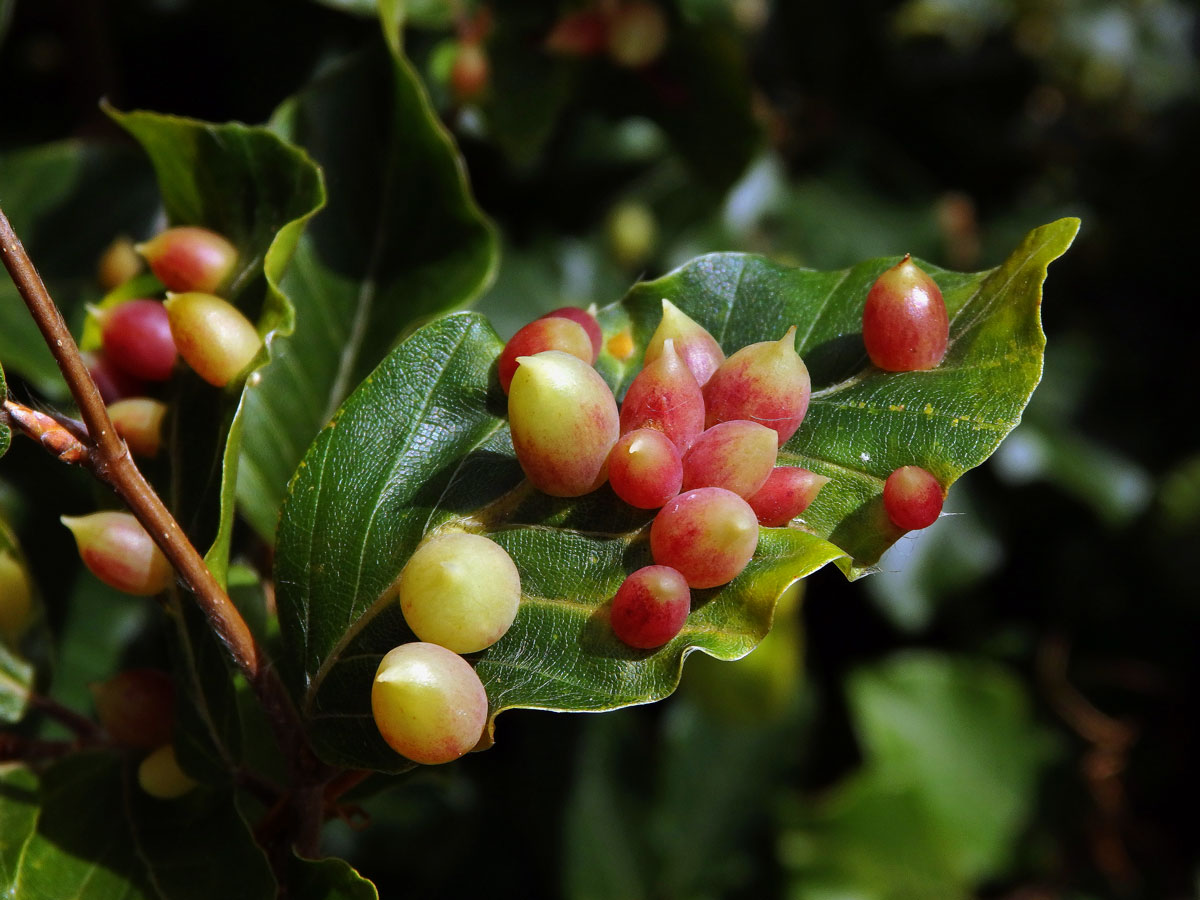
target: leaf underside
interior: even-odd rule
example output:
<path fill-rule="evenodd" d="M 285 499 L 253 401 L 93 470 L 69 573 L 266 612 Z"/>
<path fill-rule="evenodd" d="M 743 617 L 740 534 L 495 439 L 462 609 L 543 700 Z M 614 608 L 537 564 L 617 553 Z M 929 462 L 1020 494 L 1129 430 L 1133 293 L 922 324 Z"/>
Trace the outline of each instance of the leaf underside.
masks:
<path fill-rule="evenodd" d="M 603 352 L 596 367 L 620 396 L 638 369 L 665 296 L 712 332 L 728 353 L 752 342 L 779 338 L 791 324 L 798 325 L 798 348 L 813 374 L 814 399 L 802 429 L 781 449 L 781 464 L 803 465 L 832 478 L 801 521 L 783 529 L 762 529 L 756 557 L 739 577 L 724 587 L 693 592 L 693 610 L 682 633 L 659 651 L 635 651 L 616 640 L 607 624 L 607 604 L 625 575 L 651 561 L 645 536 L 653 513 L 630 509 L 605 487 L 581 499 L 551 499 L 529 488 L 515 459 L 494 368 L 502 343 L 482 317 L 465 313 L 434 321 L 400 345 L 345 403 L 308 451 L 289 488 L 278 534 L 276 576 L 286 676 L 320 754 L 332 763 L 394 771 L 408 764 L 382 742 L 369 713 L 370 682 L 382 654 L 413 637 L 386 592 L 421 539 L 435 529 L 458 528 L 487 533 L 510 552 L 522 576 L 523 602 L 515 624 L 500 642 L 471 658 L 488 692 L 491 715 L 515 707 L 592 712 L 661 699 L 675 689 L 685 657 L 696 649 L 725 660 L 748 654 L 770 628 L 775 602 L 788 585 L 833 561 L 852 579 L 867 572 L 901 533 L 887 522 L 880 503 L 883 479 L 901 464 L 924 465 L 946 486 L 987 458 L 1018 420 L 1041 374 L 1044 340 L 1038 316 L 1046 267 L 1069 247 L 1078 220 L 1063 220 L 1033 231 L 1001 267 L 977 274 L 958 274 L 923 264 L 943 289 L 951 319 L 951 343 L 942 366 L 930 372 L 888 374 L 868 365 L 860 336 L 861 306 L 871 282 L 897 259 L 877 259 L 837 273 L 794 269 L 748 254 L 713 254 L 640 286 L 599 314 L 606 337 L 628 329 L 637 349 L 624 363 Z"/>
<path fill-rule="evenodd" d="M 478 293 L 491 277 L 496 258 L 495 235 L 472 199 L 454 145 L 433 112 L 418 79 L 402 55 L 385 51 L 381 48 L 350 57 L 279 109 L 271 126 L 285 138 L 304 147 L 322 167 L 332 187 L 328 203 L 303 234 L 280 288 L 296 308 L 296 330 L 273 343 L 273 359 L 246 393 L 245 430 L 238 476 L 239 510 L 265 539 L 273 538 L 287 482 L 312 440 L 348 394 L 379 362 L 414 322 L 462 304 Z"/>

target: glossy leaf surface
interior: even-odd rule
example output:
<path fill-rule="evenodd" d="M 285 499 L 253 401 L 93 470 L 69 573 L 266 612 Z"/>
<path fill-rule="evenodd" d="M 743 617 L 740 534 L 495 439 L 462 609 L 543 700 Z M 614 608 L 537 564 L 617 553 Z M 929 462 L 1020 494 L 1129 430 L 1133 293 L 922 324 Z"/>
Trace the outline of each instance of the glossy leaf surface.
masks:
<path fill-rule="evenodd" d="M 457 150 L 436 117 L 410 65 L 399 51 L 386 51 L 380 42 L 378 49 L 348 58 L 278 110 L 272 125 L 279 134 L 305 148 L 323 168 L 330 186 L 328 203 L 300 240 L 292 264 L 280 287 L 296 309 L 295 330 L 273 343 L 273 360 L 246 394 L 246 420 L 238 489 L 240 508 L 263 537 L 272 539 L 287 482 L 313 438 L 349 393 L 375 366 L 415 321 L 467 302 L 489 282 L 496 258 L 495 236 L 470 195 Z"/>
<path fill-rule="evenodd" d="M 943 290 L 951 321 L 950 342 L 943 365 L 926 372 L 886 373 L 869 364 L 861 338 L 861 313 L 867 290 L 881 272 L 895 264 L 899 257 L 865 262 L 846 270 L 828 272 L 794 269 L 743 253 L 704 256 L 665 278 L 636 286 L 625 301 L 601 314 L 605 331 L 631 328 L 636 345 L 643 347 L 661 317 L 661 298 L 669 299 L 712 332 L 728 353 L 755 341 L 780 337 L 792 323 L 798 325 L 797 348 L 811 373 L 813 396 L 803 426 L 780 450 L 778 465 L 797 465 L 832 478 L 802 517 L 810 531 L 846 550 L 848 558 L 838 564 L 852 577 L 863 575 L 901 534 L 886 519 L 881 500 L 883 483 L 890 471 L 912 463 L 930 470 L 946 488 L 964 472 L 985 460 L 1018 422 L 1041 373 L 1045 342 L 1040 323 L 1041 286 L 1049 263 L 1067 250 L 1078 228 L 1078 219 L 1065 219 L 1032 231 L 1000 267 L 977 274 L 953 273 L 922 262 Z M 640 354 L 621 365 L 603 354 L 597 366 L 623 391 L 640 366 Z"/>
<path fill-rule="evenodd" d="M 494 714 L 510 707 L 597 711 L 659 699 L 674 690 L 685 656 L 696 649 L 729 660 L 746 655 L 769 629 L 776 600 L 789 584 L 834 560 L 853 578 L 866 571 L 900 534 L 883 519 L 881 492 L 885 475 L 901 463 L 918 462 L 948 483 L 985 459 L 1017 421 L 1040 375 L 1043 340 L 1038 315 L 1046 266 L 1069 246 L 1078 222 L 1066 220 L 1034 231 L 1001 267 L 973 276 L 930 268 L 950 307 L 952 344 L 942 370 L 889 375 L 868 366 L 857 326 L 866 289 L 893 260 L 874 260 L 841 272 L 823 273 L 790 268 L 739 253 L 706 256 L 661 279 L 635 287 L 624 300 L 600 312 L 606 335 L 628 328 L 640 352 L 623 364 L 602 353 L 598 367 L 619 393 L 629 384 L 667 296 L 721 340 L 727 351 L 780 335 L 795 323 L 816 388 L 808 419 L 780 453 L 783 460 L 831 476 L 800 528 L 763 529 L 755 558 L 741 576 L 722 588 L 696 592 L 689 621 L 679 636 L 657 652 L 635 651 L 617 642 L 607 624 L 607 603 L 626 574 L 650 562 L 645 529 L 652 516 L 620 504 L 607 488 L 573 501 L 547 498 L 523 484 L 511 447 L 493 368 L 502 343 L 480 316 L 457 315 L 430 324 L 399 346 L 346 402 L 303 460 L 283 509 L 276 564 L 279 605 L 290 684 L 320 752 L 331 761 L 382 769 L 402 769 L 405 763 L 384 745 L 369 714 L 369 682 L 382 653 L 411 638 L 396 604 L 380 600 L 424 534 L 441 527 L 485 532 L 507 549 L 521 571 L 524 597 L 515 625 L 500 642 L 474 657 Z"/>

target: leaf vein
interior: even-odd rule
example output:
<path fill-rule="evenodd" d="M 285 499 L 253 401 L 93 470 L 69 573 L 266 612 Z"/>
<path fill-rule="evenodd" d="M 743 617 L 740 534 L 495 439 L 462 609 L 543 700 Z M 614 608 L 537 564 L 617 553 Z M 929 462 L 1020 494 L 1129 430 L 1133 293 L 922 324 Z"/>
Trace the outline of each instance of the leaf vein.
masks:
<path fill-rule="evenodd" d="M 802 348 L 806 346 L 808 341 L 829 304 L 833 296 L 836 292 L 849 277 L 852 269 L 846 269 L 836 283 L 831 287 L 829 291 L 820 303 L 811 319 L 809 327 L 799 342 L 798 346 Z"/>

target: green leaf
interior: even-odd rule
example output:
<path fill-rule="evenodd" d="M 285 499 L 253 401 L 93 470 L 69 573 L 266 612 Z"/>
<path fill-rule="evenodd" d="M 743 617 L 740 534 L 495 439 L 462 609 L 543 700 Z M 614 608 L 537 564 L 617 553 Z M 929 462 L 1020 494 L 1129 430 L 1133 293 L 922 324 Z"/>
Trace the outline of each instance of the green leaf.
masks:
<path fill-rule="evenodd" d="M 77 897 L 140 900 L 196 900 L 215 897 L 267 900 L 276 896 L 276 886 L 265 858 L 228 796 L 199 789 L 179 800 L 165 801 L 152 798 L 137 787 L 135 763 L 114 754 L 95 752 L 72 755 L 51 767 L 41 779 L 41 810 L 35 833 L 28 837 L 6 895 L 16 898 Z"/>
<path fill-rule="evenodd" d="M 563 895 L 574 900 L 633 900 L 640 897 L 716 897 L 752 895 L 746 882 L 762 879 L 760 856 L 764 814 L 778 796 L 781 780 L 796 760 L 796 703 L 786 717 L 744 718 L 735 729 L 711 715 L 688 696 L 674 701 L 661 717 L 592 716 L 583 724 L 575 754 L 576 772 L 564 810 Z M 759 656 L 762 647 L 733 669 L 740 670 Z M 703 658 L 689 663 L 687 684 L 697 663 L 710 662 Z M 731 667 L 712 662 L 729 676 Z M 763 645 L 777 636 L 773 630 Z"/>
<path fill-rule="evenodd" d="M 190 598 L 175 596 L 168 601 L 167 608 L 172 669 L 177 687 L 177 708 L 174 740 L 180 764 L 192 777 L 210 784 L 227 783 L 242 757 L 241 719 L 232 670 L 227 653 L 207 624 L 204 614 Z"/>
<path fill-rule="evenodd" d="M 31 770 L 16 764 L 1 764 L 0 769 L 0 888 L 9 889 L 13 883 L 22 853 L 35 830 L 39 808 L 38 801 L 38 778 Z"/>
<path fill-rule="evenodd" d="M 24 717 L 35 678 L 35 667 L 18 653 L 18 648 L 32 623 L 40 617 L 24 556 L 14 534 L 0 514 L 0 594 L 0 722 L 18 722 Z M 2 371 L 0 373 L 0 390 L 3 389 Z"/>
<path fill-rule="evenodd" d="M 578 502 L 549 501 L 523 490 L 491 373 L 502 343 L 479 316 L 461 313 L 430 324 L 401 345 L 348 401 L 313 445 L 289 491 L 280 527 L 276 572 L 281 627 L 286 643 L 288 676 L 319 750 L 331 761 L 389 770 L 407 765 L 382 742 L 369 713 L 370 679 L 383 652 L 411 637 L 395 604 L 377 602 L 428 529 L 474 510 L 478 503 L 516 491 L 476 521 L 496 517 L 516 499 L 507 528 L 492 535 L 513 557 L 522 573 L 524 602 L 511 632 L 479 658 L 477 670 L 488 689 L 493 713 L 512 706 L 600 710 L 658 699 L 674 689 L 685 654 L 698 648 L 727 660 L 747 654 L 768 629 L 775 600 L 790 582 L 842 555 L 836 547 L 796 530 L 764 532 L 756 559 L 730 588 L 703 592 L 704 601 L 680 636 L 659 653 L 636 652 L 617 641 L 607 629 L 602 609 L 628 570 L 650 562 L 641 530 L 650 515 L 629 513 L 609 492 Z M 584 533 L 574 528 L 590 518 L 597 527 Z"/>
<path fill-rule="evenodd" d="M 234 123 L 220 125 L 146 112 L 124 113 L 109 109 L 110 115 L 139 141 L 153 163 L 168 218 L 174 224 L 201 225 L 224 235 L 238 248 L 239 262 L 227 297 L 257 324 L 268 345 L 258 362 L 267 362 L 276 335 L 292 330 L 295 309 L 277 286 L 306 222 L 325 201 L 318 167 L 300 150 L 266 129 Z M 220 581 L 225 579 L 233 520 L 236 474 L 245 409 L 243 385 L 234 385 L 218 391 L 190 375 L 177 377 L 177 403 L 189 413 L 187 421 L 172 438 L 173 470 L 200 476 L 185 478 L 171 505 L 195 543 L 211 544 L 205 559 Z M 203 474 L 217 471 L 219 490 Z"/>
<path fill-rule="evenodd" d="M 144 236 L 148 231 L 157 205 L 150 171 L 136 152 L 121 146 L 66 141 L 0 155 L 0 200 L 8 217 L 68 323 L 79 324 L 83 317 L 83 304 L 99 298 L 103 292 L 96 277 L 98 258 L 117 235 Z M 57 400 L 67 397 L 66 385 L 31 316 L 7 276 L 0 279 L 0 358 L 12 374 L 25 378 L 44 395 Z"/>
<path fill-rule="evenodd" d="M 88 571 L 81 571 L 65 597 L 61 630 L 57 636 L 51 691 L 53 698 L 67 707 L 79 710 L 91 709 L 93 700 L 87 685 L 108 679 L 125 665 L 128 650 L 149 627 L 157 615 L 156 609 L 142 598 L 123 593 L 102 583 Z"/>
<path fill-rule="evenodd" d="M 573 95 L 578 99 L 578 66 L 544 51 L 539 47 L 551 24 L 545 8 L 536 4 L 513 4 L 496 18 L 496 26 L 487 43 L 486 50 L 490 63 L 488 91 L 483 104 L 488 134 L 517 167 L 527 169 L 536 164 Z"/>
<path fill-rule="evenodd" d="M 294 308 L 277 286 L 304 225 L 325 200 L 319 169 L 305 154 L 270 131 L 235 123 L 219 125 L 144 112 L 110 112 L 111 116 L 137 138 L 152 160 L 170 222 L 205 226 L 227 237 L 238 248 L 239 260 L 227 297 L 256 323 L 268 343 L 258 362 L 268 359 L 276 336 L 294 327 Z M 246 414 L 244 384 L 215 389 L 191 373 L 179 373 L 175 378 L 175 406 L 188 414 L 176 417 L 171 443 L 173 479 L 171 507 L 195 544 L 209 547 L 205 561 L 222 584 L 227 576 L 241 433 Z M 181 698 L 177 737 L 182 765 L 205 782 L 221 779 L 241 753 L 237 701 L 222 648 L 191 600 L 175 598 L 171 603 L 173 661 Z"/>
<path fill-rule="evenodd" d="M 854 673 L 847 684 L 851 714 L 863 744 L 864 767 L 814 806 L 796 803 L 780 842 L 784 865 L 793 872 L 792 896 L 812 900 L 851 896 L 887 900 L 933 897 L 966 899 L 986 879 L 1005 873 L 1018 836 L 1032 818 L 1037 798 L 1037 780 L 1049 746 L 1046 733 L 1036 724 L 1023 685 L 1015 675 L 991 663 L 923 652 L 900 655 Z"/>
<path fill-rule="evenodd" d="M 502 640 L 474 658 L 494 715 L 507 707 L 597 711 L 660 699 L 675 689 L 685 657 L 696 649 L 725 660 L 745 656 L 769 630 L 776 600 L 790 584 L 834 560 L 851 576 L 861 575 L 900 534 L 885 521 L 880 497 L 884 477 L 900 464 L 923 464 L 947 484 L 987 457 L 1016 421 L 1040 374 L 1043 339 L 1037 315 L 1046 265 L 1068 247 L 1078 223 L 1068 219 L 1035 231 L 1003 266 L 974 276 L 929 268 L 947 295 L 953 340 L 944 365 L 934 372 L 885 374 L 867 365 L 858 330 L 863 298 L 872 280 L 892 262 L 879 259 L 842 272 L 822 273 L 789 268 L 744 254 L 719 254 L 699 259 L 665 278 L 639 286 L 599 316 L 607 334 L 630 328 L 636 348 L 644 348 L 660 316 L 660 298 L 668 297 L 712 331 L 729 352 L 749 342 L 779 337 L 792 322 L 801 324 L 801 343 L 817 387 L 806 424 L 780 453 L 785 460 L 832 476 L 800 528 L 762 529 L 756 556 L 741 576 L 722 588 L 696 592 L 688 624 L 678 637 L 656 652 L 635 651 L 616 640 L 607 626 L 606 605 L 626 574 L 650 561 L 645 532 L 653 514 L 622 505 L 607 488 L 571 501 L 545 497 L 521 482 L 492 368 L 502 344 L 480 316 L 457 315 L 429 324 L 406 341 L 354 392 L 310 449 L 289 489 L 280 524 L 275 573 L 287 677 L 319 751 L 329 762 L 385 770 L 402 769 L 405 762 L 384 745 L 369 714 L 370 682 L 381 654 L 411 637 L 396 603 L 381 600 L 424 534 L 443 527 L 486 532 L 510 552 L 522 575 L 523 601 L 514 626 Z M 603 353 L 597 367 L 619 393 L 633 378 L 641 353 L 623 363 Z"/>
<path fill-rule="evenodd" d="M 294 856 L 288 862 L 289 897 L 299 900 L 378 900 L 379 895 L 373 883 L 364 878 L 345 861 L 336 857 L 317 860 L 306 859 Z"/>
<path fill-rule="evenodd" d="M 868 774 L 850 779 L 818 810 L 802 810 L 796 828 L 780 835 L 780 855 L 791 876 L 787 896 L 796 900 L 928 900 L 967 900 L 971 893 L 954 866 L 948 850 L 937 841 L 917 791 L 909 786 L 890 784 Z"/>
<path fill-rule="evenodd" d="M 494 233 L 471 197 L 464 169 L 451 139 L 437 119 L 411 67 L 400 52 L 388 53 L 382 47 L 346 60 L 280 109 L 274 120 L 276 131 L 307 149 L 321 165 L 331 185 L 328 204 L 302 238 L 281 289 L 296 306 L 296 331 L 274 343 L 275 358 L 246 394 L 246 420 L 237 494 L 242 511 L 262 537 L 272 540 L 286 486 L 307 447 L 349 392 L 369 373 L 415 321 L 471 301 L 490 281 L 497 259 Z"/>
<path fill-rule="evenodd" d="M 1032 815 L 1036 800 L 1037 776 L 1050 748 L 1045 734 L 1036 726 L 1025 689 L 1013 673 L 979 660 L 956 660 L 928 653 L 910 653 L 853 674 L 848 685 L 849 700 L 869 768 L 887 783 L 914 788 L 938 844 L 946 849 L 956 871 L 965 881 L 976 882 L 1005 870 L 1015 839 Z"/>
<path fill-rule="evenodd" d="M 231 795 L 218 791 L 196 790 L 177 801 L 164 801 L 151 797 L 137 786 L 135 772 L 127 764 L 122 777 L 123 801 L 138 859 L 156 895 L 164 900 L 204 900 L 208 898 L 244 898 L 248 900 L 269 900 L 277 895 L 276 882 L 266 858 L 237 809 Z"/>
<path fill-rule="evenodd" d="M 605 331 L 631 328 L 636 346 L 643 347 L 661 318 L 661 298 L 669 299 L 712 332 L 727 352 L 756 341 L 778 338 L 790 324 L 798 324 L 798 348 L 812 375 L 813 396 L 804 425 L 780 450 L 780 465 L 800 465 L 832 478 L 803 517 L 808 529 L 847 552 L 838 565 L 853 578 L 866 573 L 901 534 L 887 521 L 881 501 L 883 482 L 893 469 L 913 463 L 930 470 L 946 488 L 967 470 L 982 463 L 1016 425 L 1040 377 L 1045 340 L 1040 323 L 1041 288 L 1049 264 L 1068 249 L 1078 229 L 1077 219 L 1064 219 L 1033 231 L 1000 267 L 973 275 L 951 272 L 921 262 L 942 288 L 951 321 L 949 348 L 940 367 L 926 372 L 886 373 L 868 364 L 860 336 L 862 304 L 871 283 L 898 259 L 872 260 L 836 273 L 794 269 L 746 254 L 715 254 L 703 257 L 663 278 L 636 286 L 622 304 L 601 313 Z M 623 364 L 602 353 L 597 367 L 622 391 L 640 367 L 640 353 Z"/>
<path fill-rule="evenodd" d="M 0 722 L 17 722 L 24 717 L 33 683 L 34 669 L 32 664 L 17 656 L 0 642 Z"/>

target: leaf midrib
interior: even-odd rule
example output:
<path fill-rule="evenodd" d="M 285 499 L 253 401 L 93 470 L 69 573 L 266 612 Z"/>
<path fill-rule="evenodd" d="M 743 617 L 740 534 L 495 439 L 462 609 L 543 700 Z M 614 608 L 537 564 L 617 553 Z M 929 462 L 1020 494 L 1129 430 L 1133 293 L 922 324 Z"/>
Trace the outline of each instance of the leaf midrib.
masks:
<path fill-rule="evenodd" d="M 376 218 L 375 237 L 355 302 L 355 310 L 349 334 L 343 345 L 336 376 L 331 384 L 323 421 L 328 421 L 333 417 L 349 389 L 367 331 L 367 325 L 378 293 L 378 273 L 386 238 L 389 233 L 386 223 L 390 202 L 395 186 L 395 164 L 387 168 Z M 390 143 L 395 144 L 394 130 Z"/>

